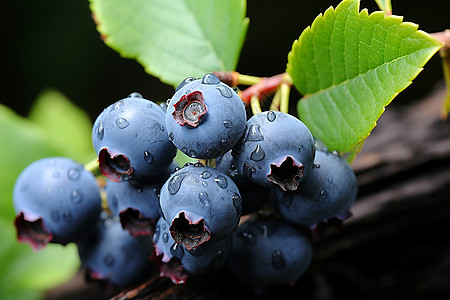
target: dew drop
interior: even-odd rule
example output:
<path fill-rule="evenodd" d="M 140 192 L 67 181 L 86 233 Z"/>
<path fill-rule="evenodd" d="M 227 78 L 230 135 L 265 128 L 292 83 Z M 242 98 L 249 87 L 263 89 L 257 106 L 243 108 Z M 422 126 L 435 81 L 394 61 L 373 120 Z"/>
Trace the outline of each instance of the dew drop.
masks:
<path fill-rule="evenodd" d="M 208 185 L 209 184 L 205 181 L 203 181 L 202 184 L 203 187 L 207 187 Z"/>
<path fill-rule="evenodd" d="M 198 196 L 199 198 L 200 203 L 204 205 L 205 207 L 210 205 L 209 195 L 205 192 L 199 192 Z"/>
<path fill-rule="evenodd" d="M 161 131 L 165 131 L 165 127 L 163 125 L 159 125 L 159 127 Z"/>
<path fill-rule="evenodd" d="M 250 178 L 255 171 L 254 168 L 250 167 L 250 165 L 248 161 L 246 161 L 245 163 L 244 161 L 243 170 L 243 175 L 248 178 Z"/>
<path fill-rule="evenodd" d="M 250 246 L 254 246 L 256 244 L 257 240 L 255 235 L 250 232 L 244 231 L 241 236 L 243 239 L 245 244 L 249 245 Z"/>
<path fill-rule="evenodd" d="M 219 78 L 215 75 L 210 73 L 204 75 L 201 81 L 202 84 L 207 84 L 211 85 L 215 84 L 219 84 L 220 82 Z"/>
<path fill-rule="evenodd" d="M 225 86 L 222 85 L 217 87 L 216 88 L 223 97 L 227 98 L 231 98 L 233 95 L 233 91 L 229 88 Z"/>
<path fill-rule="evenodd" d="M 77 168 L 70 168 L 68 171 L 67 175 L 70 180 L 74 181 L 78 180 L 81 176 L 81 171 Z"/>
<path fill-rule="evenodd" d="M 237 194 L 234 194 L 232 197 L 232 202 L 238 215 L 241 215 L 242 209 L 242 201 L 241 197 Z"/>
<path fill-rule="evenodd" d="M 73 191 L 72 189 L 71 195 L 71 199 L 72 203 L 77 204 L 81 202 L 83 197 L 81 192 L 79 190 L 75 189 Z"/>
<path fill-rule="evenodd" d="M 104 136 L 104 128 L 103 123 L 104 122 L 100 121 L 97 126 L 97 138 L 100 140 L 102 140 Z"/>
<path fill-rule="evenodd" d="M 188 77 L 182 81 L 177 87 L 175 91 L 176 93 L 179 90 L 188 83 L 196 80 L 196 79 L 192 77 Z"/>
<path fill-rule="evenodd" d="M 228 186 L 228 182 L 226 178 L 222 175 L 219 175 L 214 179 L 218 186 L 223 189 L 227 187 Z"/>
<path fill-rule="evenodd" d="M 314 163 L 313 166 L 313 168 L 320 168 L 320 164 L 318 163 Z"/>
<path fill-rule="evenodd" d="M 228 141 L 226 139 L 222 139 L 220 143 L 221 147 L 226 148 L 228 147 Z"/>
<path fill-rule="evenodd" d="M 73 214 L 69 211 L 65 211 L 62 215 L 62 220 L 67 223 L 71 223 L 73 218 L 72 215 Z"/>
<path fill-rule="evenodd" d="M 273 122 L 276 118 L 276 116 L 275 112 L 271 111 L 268 111 L 267 116 L 266 116 L 268 121 Z"/>
<path fill-rule="evenodd" d="M 173 141 L 174 140 L 174 136 L 173 132 L 169 132 L 168 137 L 169 141 Z"/>
<path fill-rule="evenodd" d="M 333 179 L 330 177 L 329 176 L 328 181 L 329 183 L 333 183 Z"/>
<path fill-rule="evenodd" d="M 265 153 L 263 149 L 261 148 L 259 144 L 258 144 L 253 152 L 251 153 L 250 158 L 251 159 L 255 161 L 260 161 L 264 159 L 265 157 Z"/>
<path fill-rule="evenodd" d="M 184 251 L 183 247 L 179 245 L 176 243 L 174 243 L 170 248 L 170 252 L 172 256 L 177 258 L 180 259 L 184 256 Z"/>
<path fill-rule="evenodd" d="M 206 170 L 202 172 L 200 176 L 201 178 L 206 179 L 210 178 L 212 175 L 210 171 Z"/>
<path fill-rule="evenodd" d="M 283 255 L 281 251 L 281 250 L 278 249 L 272 252 L 272 254 L 271 263 L 272 261 L 272 266 L 276 269 L 280 269 L 284 267 L 286 263 Z"/>
<path fill-rule="evenodd" d="M 120 118 L 116 119 L 116 124 L 118 128 L 123 129 L 129 126 L 131 124 L 124 118 Z"/>
<path fill-rule="evenodd" d="M 169 193 L 173 195 L 177 193 L 181 186 L 181 184 L 186 175 L 185 173 L 180 173 L 182 174 L 176 174 L 172 176 L 169 180 L 168 185 L 168 189 Z"/>
<path fill-rule="evenodd" d="M 55 178 L 59 178 L 60 177 L 60 173 L 57 171 L 56 171 L 52 173 L 52 177 Z"/>
<path fill-rule="evenodd" d="M 128 96 L 128 98 L 143 98 L 142 94 L 141 94 L 138 92 L 132 92 L 134 93 L 130 93 Z"/>
<path fill-rule="evenodd" d="M 152 163 L 153 159 L 153 157 L 149 151 L 147 150 L 145 151 L 144 152 L 144 160 L 148 163 Z"/>
<path fill-rule="evenodd" d="M 160 233 L 161 231 L 159 226 L 158 225 L 155 229 L 153 237 L 153 241 L 156 245 L 157 244 L 160 236 Z"/>
<path fill-rule="evenodd" d="M 248 131 L 245 141 L 262 141 L 264 140 L 264 136 L 261 134 L 260 129 L 260 125 L 254 124 L 252 125 L 250 125 Z"/>
<path fill-rule="evenodd" d="M 163 235 L 163 239 L 164 243 L 167 243 L 169 239 L 169 237 L 168 233 L 164 233 Z"/>
<path fill-rule="evenodd" d="M 231 128 L 233 125 L 232 121 L 228 120 L 224 120 L 223 123 L 224 127 L 229 128 Z"/>
<path fill-rule="evenodd" d="M 196 158 L 198 154 L 197 153 L 196 151 L 192 150 L 189 151 L 189 156 L 193 158 Z"/>
<path fill-rule="evenodd" d="M 319 193 L 319 197 L 322 199 L 325 199 L 327 196 L 327 192 L 325 190 L 321 190 Z"/>

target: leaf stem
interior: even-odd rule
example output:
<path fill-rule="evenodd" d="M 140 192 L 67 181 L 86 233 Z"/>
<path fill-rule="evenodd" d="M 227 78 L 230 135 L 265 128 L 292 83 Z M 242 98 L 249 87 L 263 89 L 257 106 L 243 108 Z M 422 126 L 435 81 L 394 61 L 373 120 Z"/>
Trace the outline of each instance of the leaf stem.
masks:
<path fill-rule="evenodd" d="M 260 104 L 260 100 L 258 96 L 257 95 L 253 95 L 251 98 L 250 102 L 251 108 L 253 115 L 255 115 L 262 112 Z"/>

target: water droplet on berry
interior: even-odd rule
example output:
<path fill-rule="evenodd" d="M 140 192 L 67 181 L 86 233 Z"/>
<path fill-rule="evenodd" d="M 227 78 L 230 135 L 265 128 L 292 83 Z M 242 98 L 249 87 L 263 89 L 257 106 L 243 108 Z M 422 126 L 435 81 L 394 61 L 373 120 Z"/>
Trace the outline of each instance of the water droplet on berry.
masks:
<path fill-rule="evenodd" d="M 160 233 L 161 231 L 159 226 L 156 226 L 153 237 L 153 241 L 156 245 L 157 244 L 160 236 Z"/>
<path fill-rule="evenodd" d="M 60 173 L 57 171 L 56 171 L 52 173 L 52 177 L 55 178 L 59 178 L 60 177 Z"/>
<path fill-rule="evenodd" d="M 164 243 L 167 243 L 169 239 L 169 237 L 168 233 L 164 233 L 163 235 L 163 239 Z"/>
<path fill-rule="evenodd" d="M 272 266 L 276 269 L 280 269 L 284 267 L 285 265 L 285 260 L 281 250 L 278 249 L 272 252 L 272 254 L 271 263 L 272 261 Z"/>
<path fill-rule="evenodd" d="M 218 175 L 215 179 L 215 181 L 219 187 L 223 189 L 227 187 L 228 186 L 228 182 L 226 178 L 222 175 Z"/>
<path fill-rule="evenodd" d="M 169 141 L 173 141 L 174 140 L 174 136 L 173 132 L 169 132 L 168 137 Z"/>
<path fill-rule="evenodd" d="M 72 213 L 69 211 L 65 211 L 62 216 L 63 221 L 67 223 L 68 223 L 72 222 L 73 216 L 72 218 Z"/>
<path fill-rule="evenodd" d="M 174 243 L 170 248 L 170 252 L 172 256 L 177 258 L 180 259 L 184 256 L 184 251 L 183 247 L 179 245 L 176 243 Z"/>
<path fill-rule="evenodd" d="M 220 143 L 221 147 L 227 148 L 228 146 L 228 141 L 226 139 L 222 139 Z"/>
<path fill-rule="evenodd" d="M 250 158 L 251 159 L 255 161 L 260 161 L 264 159 L 265 157 L 265 153 L 262 148 L 261 148 L 259 144 L 258 144 L 253 152 L 251 153 Z"/>
<path fill-rule="evenodd" d="M 250 178 L 255 171 L 254 167 L 250 167 L 250 166 L 249 162 L 245 161 L 247 162 L 244 162 L 243 169 L 243 173 L 245 177 Z"/>
<path fill-rule="evenodd" d="M 104 122 L 100 121 L 97 126 L 97 138 L 100 140 L 102 140 L 104 136 L 104 128 L 103 123 Z"/>
<path fill-rule="evenodd" d="M 153 104 L 152 103 L 148 103 L 147 106 L 148 108 L 152 108 L 153 106 Z"/>
<path fill-rule="evenodd" d="M 203 187 L 207 187 L 208 185 L 209 184 L 205 181 L 203 181 L 202 184 Z"/>
<path fill-rule="evenodd" d="M 165 129 L 163 125 L 160 125 L 159 127 L 161 131 L 165 131 Z"/>
<path fill-rule="evenodd" d="M 143 98 L 142 94 L 141 94 L 137 92 L 134 92 L 130 94 L 129 93 L 128 98 Z"/>
<path fill-rule="evenodd" d="M 193 158 L 196 158 L 198 154 L 197 153 L 196 151 L 192 150 L 189 151 L 189 156 Z"/>
<path fill-rule="evenodd" d="M 184 79 L 177 87 L 175 91 L 176 92 L 188 83 L 196 80 L 196 79 L 192 77 L 187 77 L 189 78 Z"/>
<path fill-rule="evenodd" d="M 261 134 L 260 129 L 260 125 L 258 125 L 252 124 L 254 125 L 250 125 L 248 131 L 245 141 L 262 141 L 264 140 L 264 136 Z"/>
<path fill-rule="evenodd" d="M 273 122 L 276 118 L 276 114 L 272 111 L 268 111 L 267 116 L 266 116 L 268 121 Z"/>
<path fill-rule="evenodd" d="M 72 189 L 71 195 L 71 199 L 72 203 L 77 204 L 81 202 L 82 200 L 82 194 L 79 190 L 75 189 L 73 191 Z"/>
<path fill-rule="evenodd" d="M 257 240 L 255 235 L 250 232 L 243 232 L 241 236 L 246 244 L 252 246 L 254 246 L 256 244 Z"/>
<path fill-rule="evenodd" d="M 152 163 L 153 159 L 153 157 L 149 151 L 147 150 L 145 151 L 144 152 L 144 160 L 148 163 Z"/>
<path fill-rule="evenodd" d="M 229 128 L 231 128 L 233 126 L 232 121 L 228 120 L 224 120 L 223 123 L 224 127 Z"/>
<path fill-rule="evenodd" d="M 328 179 L 328 182 L 333 183 L 333 180 L 330 176 Z"/>
<path fill-rule="evenodd" d="M 209 195 L 205 192 L 200 192 L 198 195 L 200 203 L 204 205 L 205 206 L 209 206 L 210 204 Z"/>
<path fill-rule="evenodd" d="M 233 91 L 229 88 L 225 86 L 222 85 L 217 87 L 216 88 L 223 97 L 227 98 L 231 98 L 233 95 Z"/>
<path fill-rule="evenodd" d="M 114 266 L 115 262 L 115 261 L 114 257 L 110 254 L 106 254 L 103 260 L 103 262 L 107 267 L 111 267 Z"/>
<path fill-rule="evenodd" d="M 327 192 L 325 190 L 321 190 L 319 193 L 319 197 L 322 199 L 325 199 L 327 196 Z"/>
<path fill-rule="evenodd" d="M 206 179 L 210 178 L 212 174 L 211 173 L 210 171 L 206 170 L 202 172 L 200 176 L 201 178 Z"/>
<path fill-rule="evenodd" d="M 220 82 L 219 78 L 215 75 L 210 73 L 204 75 L 201 81 L 202 84 L 219 84 Z"/>
<path fill-rule="evenodd" d="M 234 206 L 236 211 L 238 215 L 240 215 L 242 210 L 242 201 L 241 197 L 238 194 L 234 194 L 232 197 L 233 206 Z"/>
<path fill-rule="evenodd" d="M 320 164 L 318 163 L 314 163 L 313 166 L 313 168 L 320 168 Z"/>
<path fill-rule="evenodd" d="M 79 169 L 77 168 L 70 168 L 68 171 L 67 175 L 70 180 L 75 181 L 79 179 L 81 175 L 81 173 Z"/>
<path fill-rule="evenodd" d="M 168 189 L 169 193 L 173 195 L 177 193 L 180 188 L 182 182 L 186 175 L 185 173 L 180 173 L 182 174 L 176 174 L 172 176 L 169 180 L 168 185 Z"/>
<path fill-rule="evenodd" d="M 120 118 L 116 119 L 116 124 L 118 128 L 123 129 L 129 126 L 131 124 L 124 118 Z"/>

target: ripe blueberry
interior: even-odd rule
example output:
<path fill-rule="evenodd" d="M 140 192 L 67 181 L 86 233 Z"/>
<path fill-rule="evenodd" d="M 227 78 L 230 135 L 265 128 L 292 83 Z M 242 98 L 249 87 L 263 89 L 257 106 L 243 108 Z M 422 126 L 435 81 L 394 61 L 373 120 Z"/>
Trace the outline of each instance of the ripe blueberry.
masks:
<path fill-rule="evenodd" d="M 95 177 L 81 165 L 71 159 L 63 157 L 48 157 L 36 161 L 26 167 L 16 180 L 13 193 L 13 203 L 16 214 L 15 223 L 19 240 L 27 242 L 35 249 L 43 248 L 48 242 L 66 244 L 83 238 L 85 233 L 94 225 L 101 211 L 100 192 Z"/>

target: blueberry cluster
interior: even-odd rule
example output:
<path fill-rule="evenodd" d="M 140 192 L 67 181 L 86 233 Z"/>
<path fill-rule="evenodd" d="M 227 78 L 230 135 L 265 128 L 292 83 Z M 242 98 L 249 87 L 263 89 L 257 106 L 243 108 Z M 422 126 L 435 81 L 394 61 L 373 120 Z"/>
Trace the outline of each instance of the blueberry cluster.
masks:
<path fill-rule="evenodd" d="M 223 83 L 214 74 L 207 74 L 200 79 L 188 78 L 181 82 L 171 99 L 159 105 L 135 93 L 105 108 L 93 124 L 92 141 L 98 157 L 98 166 L 107 184 L 99 184 L 94 175 L 72 160 L 65 158 L 48 158 L 35 162 L 25 169 L 17 180 L 14 191 L 14 206 L 17 214 L 16 223 L 19 239 L 30 242 L 36 250 L 50 242 L 64 244 L 74 241 L 78 246 L 81 262 L 89 278 L 119 287 L 129 286 L 156 272 L 178 284 L 186 281 L 189 277 L 207 274 L 225 268 L 236 279 L 256 289 L 294 282 L 308 269 L 313 257 L 312 243 L 313 233 L 319 224 L 327 224 L 331 220 L 345 220 L 351 215 L 349 210 L 356 197 L 356 178 L 348 163 L 338 155 L 318 148 L 310 131 L 300 120 L 289 114 L 276 111 L 264 111 L 248 118 L 245 106 L 234 89 Z M 173 162 L 177 150 L 199 161 L 179 167 Z"/>

